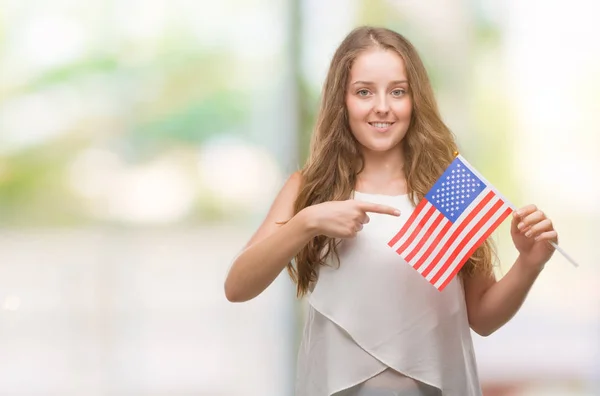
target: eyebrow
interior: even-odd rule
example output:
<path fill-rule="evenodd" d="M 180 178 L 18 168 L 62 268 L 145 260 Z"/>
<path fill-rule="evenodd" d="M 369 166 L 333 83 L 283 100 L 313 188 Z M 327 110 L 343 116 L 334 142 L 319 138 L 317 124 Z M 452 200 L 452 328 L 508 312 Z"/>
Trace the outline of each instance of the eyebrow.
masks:
<path fill-rule="evenodd" d="M 356 81 L 351 84 L 353 85 L 375 85 L 375 83 L 374 82 L 366 81 Z M 388 85 L 398 85 L 404 83 L 408 83 L 408 81 L 406 80 L 395 80 L 397 81 L 393 81 Z"/>

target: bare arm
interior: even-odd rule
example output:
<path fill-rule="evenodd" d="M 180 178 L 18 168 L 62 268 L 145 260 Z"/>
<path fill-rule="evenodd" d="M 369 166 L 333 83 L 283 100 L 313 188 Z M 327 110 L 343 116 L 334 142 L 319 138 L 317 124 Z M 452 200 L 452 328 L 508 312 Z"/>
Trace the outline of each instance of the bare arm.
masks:
<path fill-rule="evenodd" d="M 257 296 L 271 284 L 291 260 L 309 241 L 314 235 L 314 231 L 310 228 L 302 214 L 293 215 L 293 206 L 301 184 L 301 177 L 299 173 L 295 173 L 289 179 L 276 198 L 263 222 L 242 251 L 235 259 L 225 281 L 225 293 L 228 300 L 232 302 L 241 302 L 249 300 Z M 290 220 L 282 226 L 276 223 Z"/>
<path fill-rule="evenodd" d="M 540 211 L 531 204 L 515 213 L 512 220 L 511 234 L 516 247 L 520 254 L 508 273 L 497 283 L 493 275 L 480 274 L 465 278 L 465 295 L 470 326 L 474 331 L 483 336 L 489 335 L 504 325 L 518 312 L 534 282 L 553 253 L 553 249 L 546 241 L 551 240 L 556 240 L 558 234 L 554 231 L 551 221 Z"/>
<path fill-rule="evenodd" d="M 225 293 L 228 300 L 234 302 L 242 302 L 254 298 L 267 288 L 297 253 L 313 238 L 318 235 L 325 235 L 331 238 L 352 238 L 361 230 L 363 225 L 369 221 L 368 212 L 399 216 L 400 212 L 396 209 L 385 205 L 351 200 L 326 202 L 306 207 L 294 216 L 293 207 L 301 185 L 301 175 L 297 173 L 292 175 L 275 200 L 265 220 L 240 254 L 236 257 L 225 282 Z M 286 221 L 282 226 L 276 223 Z"/>
<path fill-rule="evenodd" d="M 494 276 L 480 274 L 465 278 L 465 294 L 470 327 L 481 336 L 488 336 L 508 322 L 519 310 L 534 282 L 541 271 L 541 267 L 537 269 L 524 264 L 518 259 L 509 271 L 500 281 L 496 282 Z"/>

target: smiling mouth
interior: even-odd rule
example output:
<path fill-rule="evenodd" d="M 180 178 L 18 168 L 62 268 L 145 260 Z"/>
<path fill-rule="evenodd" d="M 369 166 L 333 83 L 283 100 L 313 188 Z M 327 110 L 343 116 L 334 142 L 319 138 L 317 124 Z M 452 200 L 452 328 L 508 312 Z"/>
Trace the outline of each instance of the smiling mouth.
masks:
<path fill-rule="evenodd" d="M 377 128 L 381 128 L 382 129 L 387 128 L 394 124 L 394 122 L 367 122 L 372 126 L 373 126 Z"/>

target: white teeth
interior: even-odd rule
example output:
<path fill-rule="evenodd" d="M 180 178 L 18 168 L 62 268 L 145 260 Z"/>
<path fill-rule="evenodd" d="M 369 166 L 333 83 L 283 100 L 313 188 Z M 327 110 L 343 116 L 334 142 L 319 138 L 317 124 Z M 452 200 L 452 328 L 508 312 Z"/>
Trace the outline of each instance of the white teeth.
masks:
<path fill-rule="evenodd" d="M 392 125 L 392 123 L 387 123 L 375 122 L 370 124 L 378 128 L 386 128 Z"/>

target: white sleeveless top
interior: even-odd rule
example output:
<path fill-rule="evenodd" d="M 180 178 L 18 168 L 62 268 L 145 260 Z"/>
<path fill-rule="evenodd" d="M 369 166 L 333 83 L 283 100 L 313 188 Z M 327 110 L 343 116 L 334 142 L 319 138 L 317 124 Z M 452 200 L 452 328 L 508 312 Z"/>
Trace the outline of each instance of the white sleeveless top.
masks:
<path fill-rule="evenodd" d="M 320 268 L 317 282 L 308 297 L 308 314 L 298 355 L 296 396 L 371 395 L 384 388 L 390 391 L 389 395 L 450 396 L 481 396 L 462 283 L 458 276 L 440 293 L 386 244 L 397 233 L 415 208 L 406 195 L 398 196 L 375 195 L 356 192 L 354 199 L 390 205 L 401 210 L 401 217 L 369 213 L 370 220 L 355 238 L 343 240 L 338 249 L 340 260 L 339 268 L 334 258 L 329 260 L 330 265 Z"/>

